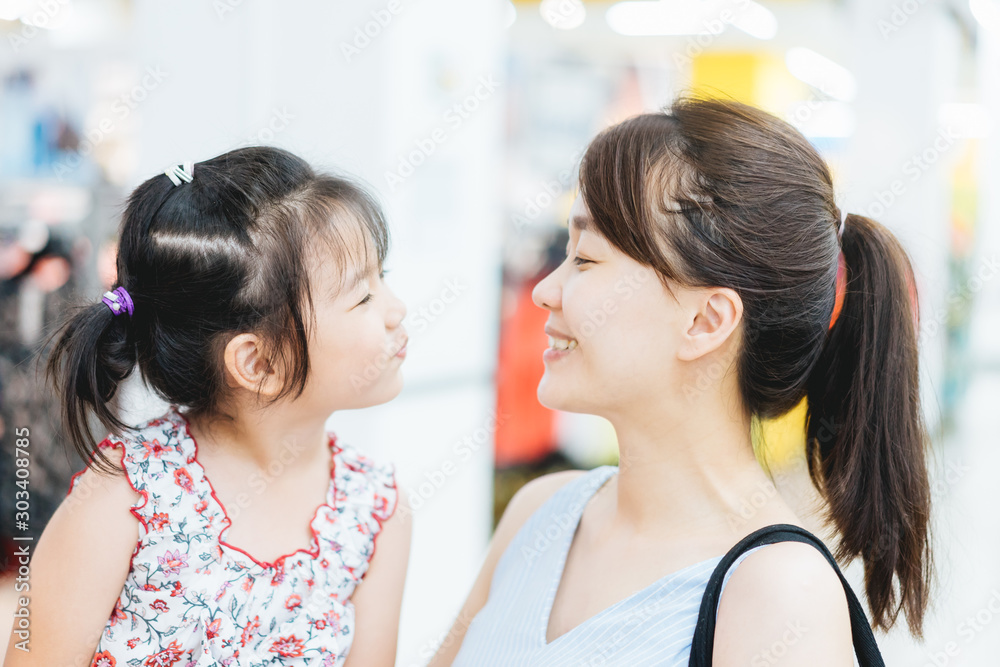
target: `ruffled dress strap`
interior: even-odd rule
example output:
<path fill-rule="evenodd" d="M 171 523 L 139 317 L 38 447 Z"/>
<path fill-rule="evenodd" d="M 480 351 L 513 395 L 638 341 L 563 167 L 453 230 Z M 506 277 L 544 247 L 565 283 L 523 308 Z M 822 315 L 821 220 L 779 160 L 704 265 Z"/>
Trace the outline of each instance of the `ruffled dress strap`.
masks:
<path fill-rule="evenodd" d="M 333 510 L 328 515 L 330 535 L 347 571 L 355 584 L 360 583 L 375 552 L 377 535 L 381 532 L 382 524 L 392 516 L 398 504 L 398 495 L 395 466 L 390 463 L 378 462 L 366 456 L 352 446 L 339 441 L 332 433 L 333 441 L 335 480 Z"/>

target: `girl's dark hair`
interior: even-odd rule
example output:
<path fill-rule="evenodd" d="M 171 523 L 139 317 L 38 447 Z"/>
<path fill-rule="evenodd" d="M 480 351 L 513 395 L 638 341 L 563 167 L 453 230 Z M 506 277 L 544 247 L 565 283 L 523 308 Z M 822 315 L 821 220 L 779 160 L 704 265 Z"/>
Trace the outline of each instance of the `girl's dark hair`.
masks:
<path fill-rule="evenodd" d="M 134 302 L 134 315 L 116 315 L 99 299 L 72 312 L 51 337 L 58 337 L 46 368 L 61 398 L 63 426 L 73 446 L 91 467 L 110 472 L 111 465 L 93 438 L 87 413 L 93 413 L 105 429 L 118 434 L 130 429 L 109 403 L 136 365 L 147 385 L 166 401 L 186 407 L 189 418 L 224 414 L 226 391 L 223 352 L 232 335 L 252 331 L 263 338 L 271 365 L 285 369 L 283 389 L 271 401 L 303 393 L 309 373 L 307 313 L 314 314 L 309 275 L 310 261 L 334 261 L 343 274 L 347 265 L 369 268 L 368 261 L 374 254 L 381 269 L 388 249 L 388 230 L 379 205 L 362 187 L 345 177 L 316 173 L 304 160 L 286 151 L 270 147 L 241 148 L 194 165 L 193 181 L 175 186 L 163 172 L 149 179 L 132 191 L 122 217 L 117 262 L 117 286 L 124 286 Z"/>
<path fill-rule="evenodd" d="M 581 193 L 599 233 L 626 255 L 655 269 L 668 291 L 671 282 L 688 287 L 725 286 L 737 292 L 743 302 L 742 343 L 736 366 L 740 396 L 747 413 L 762 418 L 779 417 L 808 397 L 806 436 L 808 467 L 813 482 L 828 500 L 827 517 L 840 532 L 835 554 L 841 562 L 860 556 L 865 564 L 865 587 L 875 628 L 889 629 L 904 610 L 912 633 L 920 637 L 932 576 L 929 530 L 930 492 L 924 453 L 928 439 L 919 404 L 917 328 L 918 314 L 909 294 L 914 277 L 906 252 L 888 229 L 867 217 L 849 214 L 840 243 L 837 236 L 840 219 L 829 169 L 812 145 L 789 124 L 761 110 L 729 100 L 681 97 L 665 112 L 640 115 L 603 131 L 590 145 L 580 165 Z M 838 255 L 842 248 L 846 260 L 848 284 L 843 307 L 832 330 L 828 328 L 834 305 Z"/>

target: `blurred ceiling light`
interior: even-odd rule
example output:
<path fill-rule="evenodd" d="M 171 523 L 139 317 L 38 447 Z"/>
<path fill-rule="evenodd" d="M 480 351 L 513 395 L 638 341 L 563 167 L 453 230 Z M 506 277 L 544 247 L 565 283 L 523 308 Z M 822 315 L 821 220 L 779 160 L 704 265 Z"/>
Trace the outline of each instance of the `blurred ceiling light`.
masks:
<path fill-rule="evenodd" d="M 939 122 L 955 135 L 972 138 L 989 136 L 992 130 L 992 120 L 987 110 L 983 105 L 971 103 L 952 103 L 942 105 L 939 109 Z"/>
<path fill-rule="evenodd" d="M 18 17 L 23 24 L 42 29 L 55 30 L 64 26 L 74 14 L 74 6 L 71 0 L 52 1 L 36 0 L 29 0 L 25 2 L 14 2 L 19 12 Z M 0 14 L 7 13 L 0 10 Z"/>
<path fill-rule="evenodd" d="M 755 2 L 748 0 L 745 5 L 735 11 L 731 24 L 751 36 L 764 40 L 771 39 L 777 35 L 778 24 L 775 15 L 767 8 Z"/>
<path fill-rule="evenodd" d="M 542 0 L 539 7 L 539 11 L 546 22 L 557 29 L 570 30 L 576 28 L 583 24 L 586 16 L 586 10 L 581 0 Z"/>
<path fill-rule="evenodd" d="M 505 22 L 505 27 L 508 28 L 512 26 L 515 22 L 517 17 L 517 10 L 514 4 L 509 0 L 505 0 L 504 18 Z"/>
<path fill-rule="evenodd" d="M 850 71 L 831 60 L 810 49 L 795 46 L 786 53 L 785 63 L 789 71 L 793 76 L 826 94 L 836 99 L 849 102 L 855 98 L 856 92 L 856 81 Z"/>
<path fill-rule="evenodd" d="M 809 100 L 795 103 L 786 110 L 785 119 L 809 138 L 845 138 L 854 135 L 856 124 L 855 115 L 851 105 L 843 102 Z"/>
<path fill-rule="evenodd" d="M 627 0 L 613 5 L 606 12 L 606 21 L 611 29 L 620 34 L 632 36 L 676 35 L 701 35 L 718 34 L 724 31 L 727 25 L 732 25 L 752 36 L 761 39 L 771 39 L 777 34 L 777 19 L 771 11 L 752 0 L 710 0 L 706 2 L 690 2 L 686 0 Z"/>
<path fill-rule="evenodd" d="M 0 0 L 0 20 L 15 21 L 31 9 L 33 5 L 32 0 Z"/>
<path fill-rule="evenodd" d="M 1000 2 L 997 0 L 969 0 L 969 7 L 971 12 L 978 22 L 985 28 L 1000 32 Z"/>
<path fill-rule="evenodd" d="M 660 0 L 628 0 L 614 4 L 608 9 L 605 16 L 606 21 L 611 29 L 620 34 L 632 36 L 637 35 L 679 35 L 714 34 L 722 30 L 713 31 L 710 24 L 703 20 L 703 12 L 695 5 L 672 3 Z"/>

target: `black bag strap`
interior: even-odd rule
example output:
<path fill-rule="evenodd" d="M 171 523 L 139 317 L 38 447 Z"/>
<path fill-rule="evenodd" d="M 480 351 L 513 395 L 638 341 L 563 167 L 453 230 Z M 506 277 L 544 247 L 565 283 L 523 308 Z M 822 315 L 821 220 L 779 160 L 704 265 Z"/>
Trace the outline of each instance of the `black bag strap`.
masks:
<path fill-rule="evenodd" d="M 741 554 L 755 547 L 785 541 L 795 541 L 811 544 L 821 551 L 834 568 L 843 584 L 848 602 L 854 647 L 860 667 L 885 667 L 865 612 L 829 550 L 819 538 L 803 528 L 788 524 L 774 524 L 757 530 L 740 541 L 725 555 L 712 573 L 702 600 L 692 642 L 689 667 L 710 667 L 712 660 L 717 608 L 720 600 L 723 581 L 728 570 Z"/>

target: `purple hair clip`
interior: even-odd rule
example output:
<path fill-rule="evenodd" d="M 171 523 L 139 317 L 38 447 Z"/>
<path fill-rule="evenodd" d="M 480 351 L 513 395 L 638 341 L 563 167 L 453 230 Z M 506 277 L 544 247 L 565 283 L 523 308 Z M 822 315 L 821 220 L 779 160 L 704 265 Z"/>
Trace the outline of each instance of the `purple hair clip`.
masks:
<path fill-rule="evenodd" d="M 131 318 L 134 308 L 132 299 L 123 286 L 111 291 L 106 292 L 103 296 L 102 301 L 110 308 L 114 315 L 119 315 L 123 312 L 127 312 Z"/>

